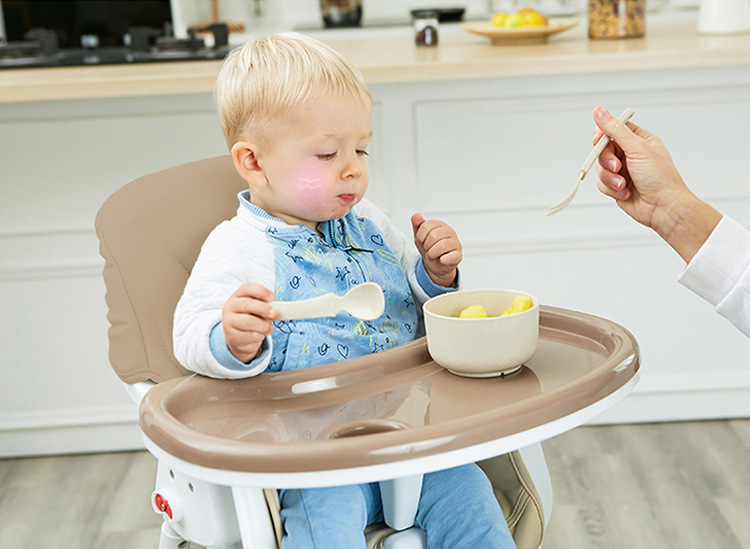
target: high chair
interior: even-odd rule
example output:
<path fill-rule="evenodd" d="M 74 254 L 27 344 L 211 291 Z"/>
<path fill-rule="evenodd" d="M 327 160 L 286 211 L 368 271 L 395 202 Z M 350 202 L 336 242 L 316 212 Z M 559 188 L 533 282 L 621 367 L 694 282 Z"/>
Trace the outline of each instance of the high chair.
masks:
<path fill-rule="evenodd" d="M 426 549 L 425 535 L 413 525 L 423 474 L 476 460 L 490 479 L 519 549 L 539 548 L 552 509 L 551 483 L 539 442 L 583 423 L 623 398 L 637 382 L 639 365 L 638 346 L 627 330 L 612 322 L 586 314 L 543 306 L 540 315 L 540 349 L 524 367 L 505 378 L 473 379 L 454 376 L 432 362 L 423 339 L 374 355 L 293 372 L 268 373 L 244 380 L 215 380 L 186 372 L 172 356 L 172 314 L 206 235 L 221 221 L 232 217 L 237 207 L 236 194 L 246 187 L 228 156 L 191 163 L 140 178 L 114 193 L 99 210 L 95 224 L 103 257 L 109 322 L 110 362 L 140 409 L 140 422 L 146 447 L 158 460 L 156 485 L 151 504 L 164 518 L 159 549 L 185 547 L 189 541 L 209 548 L 280 549 L 282 530 L 277 489 L 380 482 L 386 524 L 373 525 L 367 529 L 368 548 Z"/>

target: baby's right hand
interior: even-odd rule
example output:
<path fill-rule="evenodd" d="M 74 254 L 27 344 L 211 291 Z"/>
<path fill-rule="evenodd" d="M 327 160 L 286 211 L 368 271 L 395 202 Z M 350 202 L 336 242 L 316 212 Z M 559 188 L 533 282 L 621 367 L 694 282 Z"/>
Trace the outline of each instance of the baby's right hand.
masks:
<path fill-rule="evenodd" d="M 233 356 L 243 363 L 247 363 L 255 358 L 266 336 L 270 335 L 273 330 L 272 321 L 278 318 L 279 312 L 269 304 L 274 298 L 273 292 L 263 286 L 253 283 L 244 283 L 229 298 L 224 305 L 222 311 L 222 325 L 227 345 Z"/>

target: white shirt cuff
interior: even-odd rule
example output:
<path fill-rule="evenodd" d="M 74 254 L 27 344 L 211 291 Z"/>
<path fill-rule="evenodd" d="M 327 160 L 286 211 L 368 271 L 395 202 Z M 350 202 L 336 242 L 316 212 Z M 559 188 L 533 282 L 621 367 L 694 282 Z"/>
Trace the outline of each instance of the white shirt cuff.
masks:
<path fill-rule="evenodd" d="M 721 219 L 717 226 L 687 266 L 678 279 L 680 283 L 716 307 L 724 300 L 742 278 L 750 262 L 750 233 L 742 226 L 726 216 Z"/>

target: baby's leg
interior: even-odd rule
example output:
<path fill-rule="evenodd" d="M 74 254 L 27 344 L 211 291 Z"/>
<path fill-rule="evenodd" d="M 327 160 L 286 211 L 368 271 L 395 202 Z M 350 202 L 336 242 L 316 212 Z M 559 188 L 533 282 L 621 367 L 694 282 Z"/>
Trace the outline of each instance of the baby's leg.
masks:
<path fill-rule="evenodd" d="M 377 484 L 358 485 L 324 488 L 302 489 L 289 489 L 281 491 L 281 516 L 285 532 L 282 543 L 283 549 L 365 549 L 364 529 L 369 523 L 382 520 L 382 507 Z"/>
<path fill-rule="evenodd" d="M 507 549 L 516 547 L 505 520 L 502 510 L 493 493 L 491 484 L 485 475 L 475 463 L 425 475 L 416 522 L 427 534 L 429 549 Z"/>

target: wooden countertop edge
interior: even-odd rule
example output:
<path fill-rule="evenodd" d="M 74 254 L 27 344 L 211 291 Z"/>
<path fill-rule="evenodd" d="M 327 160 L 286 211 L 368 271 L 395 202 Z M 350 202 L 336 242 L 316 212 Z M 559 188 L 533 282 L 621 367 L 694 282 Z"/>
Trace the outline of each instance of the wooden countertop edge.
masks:
<path fill-rule="evenodd" d="M 456 80 L 522 76 L 534 76 L 623 71 L 655 70 L 750 65 L 750 35 L 705 38 L 695 34 L 693 25 L 672 25 L 650 30 L 653 34 L 634 41 L 589 41 L 581 28 L 541 46 L 491 47 L 485 39 L 464 33 L 448 36 L 438 48 L 414 48 L 411 37 L 334 41 L 327 42 L 359 67 L 369 84 Z M 0 103 L 203 93 L 211 93 L 221 65 L 220 61 L 187 61 L 176 63 L 154 63 L 127 65 L 0 70 Z"/>
<path fill-rule="evenodd" d="M 543 67 L 526 64 L 522 61 L 511 63 L 504 63 L 491 70 L 481 70 L 475 65 L 462 64 L 444 65 L 439 71 L 428 67 L 398 67 L 362 68 L 362 72 L 369 84 L 473 79 L 507 77 L 557 75 L 595 73 L 622 72 L 640 70 L 655 70 L 750 65 L 750 60 L 745 58 L 729 59 L 725 57 L 718 59 L 708 57 L 704 58 L 696 57 L 688 58 L 682 53 L 665 56 L 650 61 L 646 64 L 628 63 L 613 65 L 611 57 L 599 58 L 588 57 L 584 58 L 573 58 L 563 61 L 557 60 Z"/>
<path fill-rule="evenodd" d="M 68 100 L 134 96 L 175 95 L 195 93 L 211 93 L 220 65 L 215 62 L 204 62 L 211 65 L 193 73 L 175 73 L 168 71 L 161 75 L 121 74 L 104 74 L 97 72 L 100 68 L 75 69 L 75 73 L 63 72 L 71 69 L 48 69 L 49 73 L 19 80 L 0 82 L 0 103 L 57 100 Z M 362 68 L 362 73 L 369 84 L 472 79 L 519 76 L 531 76 L 639 70 L 651 70 L 745 65 L 749 62 L 742 57 L 733 58 L 690 57 L 681 52 L 651 60 L 646 66 L 629 63 L 618 64 L 614 69 L 611 57 L 598 58 L 594 57 L 574 58 L 549 64 L 539 63 L 529 64 L 522 61 L 506 62 L 490 67 L 462 63 L 444 64 L 439 67 L 429 66 L 390 66 Z"/>
<path fill-rule="evenodd" d="M 0 71 L 0 103 L 9 102 L 85 99 L 95 98 L 202 93 L 211 92 L 221 65 L 218 61 L 171 63 L 156 63 L 145 65 L 81 67 L 72 67 L 6 70 Z"/>

